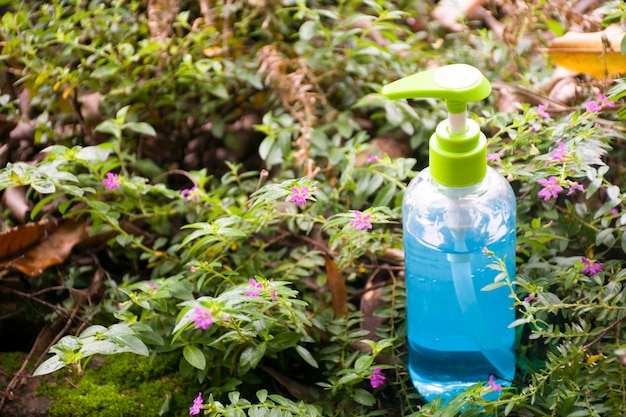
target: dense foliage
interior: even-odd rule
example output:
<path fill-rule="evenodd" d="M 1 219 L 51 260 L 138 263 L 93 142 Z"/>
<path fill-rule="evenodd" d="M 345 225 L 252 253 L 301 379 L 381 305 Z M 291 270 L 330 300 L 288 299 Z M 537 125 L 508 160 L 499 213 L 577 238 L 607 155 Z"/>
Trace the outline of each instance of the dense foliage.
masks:
<path fill-rule="evenodd" d="M 530 5 L 511 22 L 504 42 L 484 27 L 448 35 L 426 18 L 434 5 L 427 2 L 328 2 L 231 0 L 223 4 L 166 2 L 57 0 L 16 4 L 4 13 L 1 26 L 2 106 L 8 123 L 24 123 L 27 140 L 11 140 L 6 165 L 0 172 L 0 189 L 27 187 L 30 222 L 47 218 L 70 219 L 89 230 L 82 249 L 32 282 L 37 287 L 63 277 L 48 319 L 71 312 L 83 321 L 55 344 L 37 371 L 40 375 L 71 365 L 82 371 L 93 355 L 131 352 L 141 355 L 178 353 L 181 375 L 195 378 L 205 414 L 213 416 L 368 416 L 383 415 L 454 416 L 463 407 L 465 415 L 617 416 L 626 414 L 626 343 L 621 340 L 625 315 L 626 189 L 623 166 L 624 79 L 602 83 L 583 78 L 576 103 L 553 112 L 549 103 L 524 103 L 515 111 L 499 112 L 496 97 L 473 105 L 474 116 L 490 132 L 490 161 L 514 186 L 518 200 L 518 270 L 515 278 L 502 277 L 518 312 L 518 372 L 512 386 L 491 402 L 480 396 L 494 387 L 482 383 L 443 406 L 436 402 L 425 404 L 411 385 L 402 359 L 406 354 L 401 219 L 401 199 L 406 184 L 426 162 L 424 143 L 445 111 L 436 101 L 390 102 L 378 93 L 384 84 L 429 66 L 461 62 L 477 66 L 491 81 L 532 88 L 552 74 L 552 67 L 537 50 L 542 40 L 528 37 L 526 25 L 567 28 L 569 21 L 548 4 Z M 98 277 L 104 276 L 105 295 L 96 303 L 82 303 L 72 295 Z M 623 20 L 626 13 L 617 1 L 602 9 L 611 22 Z M 187 415 L 190 410 L 159 407 L 164 414 Z M 2 214 L 8 226 L 19 222 L 7 208 Z M 192 413 L 200 410 L 200 398 L 188 398 Z"/>

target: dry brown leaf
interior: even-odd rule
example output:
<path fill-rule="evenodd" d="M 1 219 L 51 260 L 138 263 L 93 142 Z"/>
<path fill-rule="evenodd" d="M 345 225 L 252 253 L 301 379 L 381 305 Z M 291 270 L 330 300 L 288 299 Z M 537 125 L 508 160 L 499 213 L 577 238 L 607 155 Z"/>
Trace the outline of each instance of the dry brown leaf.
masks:
<path fill-rule="evenodd" d="M 60 221 L 47 219 L 45 220 L 16 227 L 0 235 L 0 268 L 16 270 L 32 277 L 40 275 L 45 269 L 63 262 L 67 259 L 72 249 L 75 245 L 88 237 L 85 220 L 64 219 Z"/>
<path fill-rule="evenodd" d="M 585 33 L 569 32 L 564 35 L 553 40 L 549 48 L 545 49 L 555 64 L 576 72 L 588 74 L 598 79 L 609 77 L 619 74 L 626 73 L 626 56 L 621 54 L 621 43 L 625 32 L 617 25 L 611 25 L 602 31 Z"/>
<path fill-rule="evenodd" d="M 0 260 L 13 259 L 21 255 L 44 239 L 58 227 L 58 219 L 54 218 L 47 218 L 37 222 L 33 222 L 21 225 L 11 228 L 0 234 Z"/>
<path fill-rule="evenodd" d="M 347 289 L 342 275 L 339 269 L 332 259 L 325 257 L 325 264 L 329 289 L 331 294 L 333 310 L 336 316 L 341 316 L 348 313 L 347 298 Z"/>

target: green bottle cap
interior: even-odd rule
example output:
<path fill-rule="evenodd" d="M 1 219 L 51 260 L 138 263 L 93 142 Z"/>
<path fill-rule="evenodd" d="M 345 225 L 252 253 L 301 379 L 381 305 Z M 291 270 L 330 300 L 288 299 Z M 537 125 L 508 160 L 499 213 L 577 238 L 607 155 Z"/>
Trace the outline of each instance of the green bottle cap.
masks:
<path fill-rule="evenodd" d="M 466 117 L 467 102 L 473 102 L 485 99 L 491 92 L 490 83 L 478 69 L 466 64 L 456 64 L 418 73 L 393 82 L 383 87 L 382 94 L 389 99 L 430 98 L 438 98 L 446 100 L 448 119 L 439 123 L 429 142 L 429 162 L 431 174 L 434 180 L 445 186 L 454 187 L 464 187 L 473 185 L 481 181 L 486 173 L 487 161 L 486 156 L 487 140 L 475 122 Z"/>

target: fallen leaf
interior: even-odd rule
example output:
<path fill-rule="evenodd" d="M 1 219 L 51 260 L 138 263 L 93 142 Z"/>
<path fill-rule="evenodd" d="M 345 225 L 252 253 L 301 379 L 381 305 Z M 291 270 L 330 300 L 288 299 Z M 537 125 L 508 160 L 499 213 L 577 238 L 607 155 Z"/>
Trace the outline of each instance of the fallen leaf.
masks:
<path fill-rule="evenodd" d="M 0 234 L 0 260 L 12 259 L 21 255 L 45 238 L 58 227 L 58 219 L 54 218 L 47 218 L 37 222 L 33 222 L 21 225 L 11 228 Z"/>
<path fill-rule="evenodd" d="M 342 275 L 339 269 L 332 259 L 325 257 L 325 264 L 327 275 L 327 281 L 331 294 L 333 310 L 336 316 L 341 316 L 348 313 L 347 298 L 347 289 Z"/>
<path fill-rule="evenodd" d="M 617 74 L 626 73 L 626 55 L 621 54 L 621 44 L 624 37 L 624 31 L 617 25 L 611 25 L 602 31 L 585 33 L 575 32 L 569 32 L 564 35 L 553 40 L 549 48 L 545 49 L 555 64 L 576 72 L 588 74 L 598 79 L 615 76 Z"/>
<path fill-rule="evenodd" d="M 34 277 L 40 275 L 45 269 L 63 262 L 67 259 L 72 249 L 75 245 L 88 237 L 86 222 L 82 220 L 64 219 L 60 221 L 53 219 L 30 223 L 13 228 L 0 235 L 0 268 L 5 269 L 17 270 L 29 276 Z"/>

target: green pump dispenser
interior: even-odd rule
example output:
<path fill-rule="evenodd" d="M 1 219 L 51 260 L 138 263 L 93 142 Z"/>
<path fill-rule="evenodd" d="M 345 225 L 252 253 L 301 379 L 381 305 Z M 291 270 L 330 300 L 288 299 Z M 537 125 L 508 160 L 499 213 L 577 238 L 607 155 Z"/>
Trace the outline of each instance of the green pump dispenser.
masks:
<path fill-rule="evenodd" d="M 471 186 L 481 181 L 486 174 L 486 154 L 487 142 L 477 123 L 467 117 L 467 103 L 482 100 L 489 96 L 491 89 L 490 83 L 479 70 L 467 64 L 455 64 L 422 72 L 400 79 L 383 87 L 382 94 L 389 99 L 437 98 L 446 100 L 448 119 L 440 122 L 429 142 L 429 165 L 433 179 L 444 186 L 455 187 Z"/>
<path fill-rule="evenodd" d="M 407 310 L 407 333 L 409 348 L 409 372 L 414 385 L 428 402 L 440 397 L 447 401 L 477 382 L 497 381 L 503 386 L 509 385 L 515 371 L 514 332 L 507 326 L 514 320 L 515 314 L 507 288 L 502 287 L 491 291 L 480 291 L 496 279 L 498 272 L 490 268 L 494 257 L 505 260 L 508 275 L 513 280 L 515 275 L 516 207 L 515 195 L 507 181 L 493 169 L 487 166 L 487 141 L 477 123 L 467 117 L 467 103 L 485 99 L 491 92 L 490 83 L 479 70 L 469 65 L 455 64 L 415 74 L 384 86 L 381 94 L 390 99 L 431 98 L 445 99 L 449 118 L 439 123 L 429 142 L 429 167 L 421 171 L 408 185 L 403 198 L 403 242 L 405 258 Z M 487 395 L 499 394 L 487 391 Z"/>

